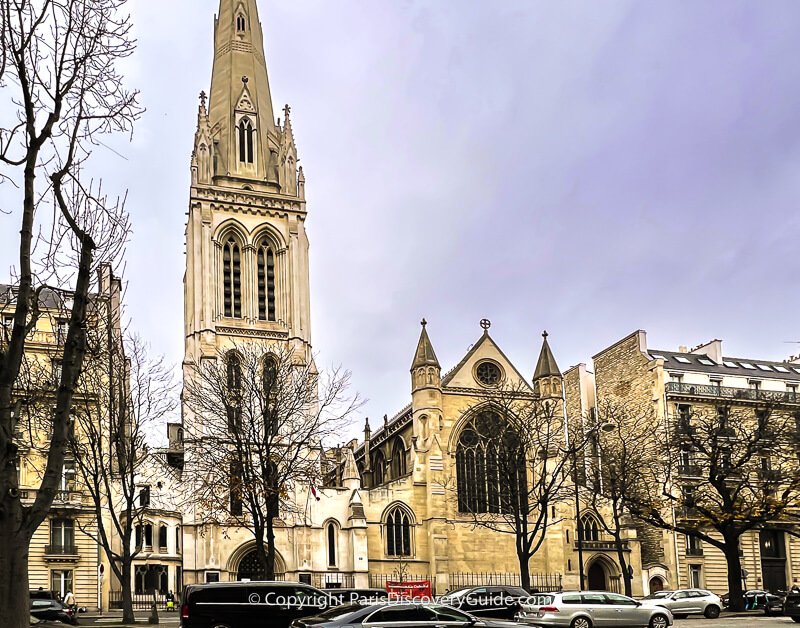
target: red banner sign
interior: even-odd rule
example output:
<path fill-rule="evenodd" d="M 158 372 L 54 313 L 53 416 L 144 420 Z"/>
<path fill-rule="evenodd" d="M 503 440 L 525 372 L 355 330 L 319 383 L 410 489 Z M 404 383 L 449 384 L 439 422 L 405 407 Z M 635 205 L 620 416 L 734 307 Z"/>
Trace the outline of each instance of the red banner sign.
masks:
<path fill-rule="evenodd" d="M 405 581 L 401 582 L 393 581 L 386 582 L 386 590 L 390 595 L 390 599 L 398 599 L 418 601 L 433 601 L 433 594 L 430 580 L 420 580 L 418 581 Z"/>

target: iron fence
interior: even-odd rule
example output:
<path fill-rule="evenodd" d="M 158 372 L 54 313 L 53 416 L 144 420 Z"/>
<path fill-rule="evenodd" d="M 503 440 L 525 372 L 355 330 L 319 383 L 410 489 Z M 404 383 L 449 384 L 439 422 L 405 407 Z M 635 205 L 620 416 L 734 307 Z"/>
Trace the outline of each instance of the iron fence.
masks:
<path fill-rule="evenodd" d="M 165 594 L 157 592 L 153 593 L 138 594 L 136 593 L 132 594 L 133 610 L 150 610 L 154 602 L 159 609 L 166 609 L 167 602 Z M 110 591 L 110 608 L 115 609 L 122 609 L 122 591 Z M 176 595 L 175 605 L 178 606 L 179 595 Z"/>
<path fill-rule="evenodd" d="M 449 574 L 450 590 L 467 587 L 492 585 L 509 586 L 521 586 L 521 578 L 519 573 L 479 572 L 457 572 Z M 530 589 L 540 592 L 560 592 L 562 588 L 562 575 L 555 573 L 551 574 L 545 573 L 530 574 Z"/>

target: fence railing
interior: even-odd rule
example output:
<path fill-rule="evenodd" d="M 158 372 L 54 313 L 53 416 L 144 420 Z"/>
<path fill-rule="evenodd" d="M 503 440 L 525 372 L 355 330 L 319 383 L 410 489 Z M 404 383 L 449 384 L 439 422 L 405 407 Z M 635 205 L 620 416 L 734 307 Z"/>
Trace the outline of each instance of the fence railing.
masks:
<path fill-rule="evenodd" d="M 429 574 L 402 574 L 402 577 L 397 574 L 380 574 L 370 573 L 369 576 L 370 588 L 384 588 L 388 582 L 399 582 L 427 580 L 432 581 L 433 577 Z"/>
<path fill-rule="evenodd" d="M 449 574 L 450 590 L 466 587 L 494 585 L 507 586 L 521 586 L 521 574 L 513 573 L 481 572 L 458 572 Z M 535 573 L 530 575 L 530 589 L 542 592 L 558 592 L 562 590 L 562 574 Z"/>
<path fill-rule="evenodd" d="M 53 544 L 45 546 L 45 556 L 78 556 L 78 551 L 76 545 L 73 543 L 68 543 L 66 544 Z"/>
<path fill-rule="evenodd" d="M 159 609 L 166 609 L 167 604 L 166 595 L 155 591 L 155 593 L 134 593 L 132 596 L 133 608 L 136 610 L 149 610 L 154 602 Z M 122 591 L 110 591 L 110 608 L 115 609 L 122 609 Z M 178 596 L 176 596 L 175 605 L 178 608 Z"/>
<path fill-rule="evenodd" d="M 313 584 L 316 588 L 323 589 L 350 588 L 355 588 L 355 576 L 352 574 L 328 573 L 315 573 Z"/>
<path fill-rule="evenodd" d="M 762 401 L 778 403 L 796 404 L 800 403 L 800 393 L 792 391 L 777 391 L 696 384 L 692 384 L 677 382 L 667 382 L 665 392 L 673 394 L 750 401 Z"/>

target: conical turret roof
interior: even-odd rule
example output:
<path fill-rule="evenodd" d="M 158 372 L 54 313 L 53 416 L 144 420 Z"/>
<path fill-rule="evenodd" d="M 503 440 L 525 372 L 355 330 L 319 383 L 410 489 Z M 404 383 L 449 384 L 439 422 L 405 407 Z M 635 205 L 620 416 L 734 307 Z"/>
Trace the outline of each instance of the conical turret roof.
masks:
<path fill-rule="evenodd" d="M 421 366 L 425 366 L 429 365 L 441 368 L 433 348 L 426 330 L 427 321 L 424 319 L 421 321 L 422 329 L 412 365 L 411 370 L 415 369 Z"/>
<path fill-rule="evenodd" d="M 555 376 L 562 376 L 547 340 L 548 334 L 545 330 L 542 335 L 543 341 L 541 350 L 533 378 L 534 382 L 544 377 Z"/>

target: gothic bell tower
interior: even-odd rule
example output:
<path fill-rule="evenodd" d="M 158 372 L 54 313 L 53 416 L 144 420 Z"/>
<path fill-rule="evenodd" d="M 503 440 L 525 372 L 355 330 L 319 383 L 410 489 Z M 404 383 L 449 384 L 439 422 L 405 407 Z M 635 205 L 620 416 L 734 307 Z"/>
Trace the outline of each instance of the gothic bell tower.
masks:
<path fill-rule="evenodd" d="M 311 360 L 308 242 L 305 228 L 306 212 L 303 171 L 299 169 L 288 104 L 280 119 L 274 115 L 256 0 L 220 0 L 214 31 L 214 53 L 210 95 L 201 92 L 191 168 L 190 202 L 186 229 L 185 318 L 185 364 L 196 362 L 234 345 L 252 341 L 287 344 L 299 355 Z"/>

